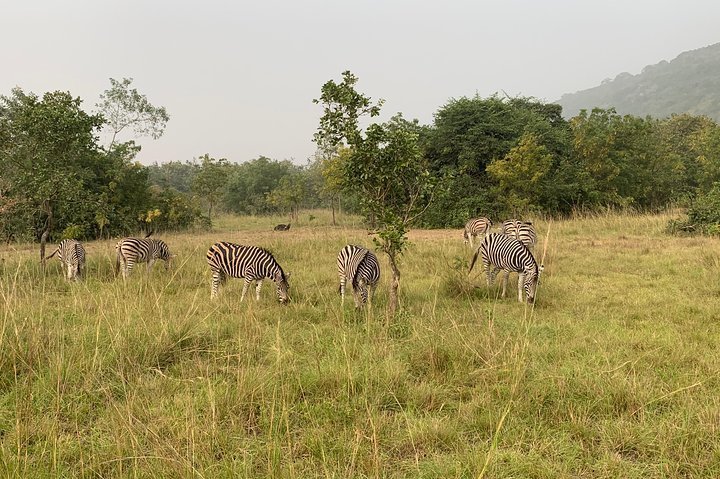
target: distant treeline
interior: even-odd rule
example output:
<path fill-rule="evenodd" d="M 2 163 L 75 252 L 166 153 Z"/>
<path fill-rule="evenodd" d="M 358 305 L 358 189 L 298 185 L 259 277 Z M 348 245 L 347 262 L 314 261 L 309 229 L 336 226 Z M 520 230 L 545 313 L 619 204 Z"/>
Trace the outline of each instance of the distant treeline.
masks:
<path fill-rule="evenodd" d="M 413 123 L 432 173 L 443 180 L 437 186 L 431 206 L 420 219 L 423 227 L 461 227 L 470 216 L 484 215 L 496 219 L 537 214 L 564 215 L 577 209 L 590 210 L 609 207 L 631 207 L 641 210 L 658 209 L 674 203 L 690 201 L 720 179 L 720 126 L 709 118 L 684 114 L 661 119 L 620 116 L 613 109 L 585 111 L 566 121 L 559 105 L 540 102 L 532 98 L 454 98 L 436 112 L 433 125 Z M 133 141 L 100 146 L 96 135 L 106 120 L 100 115 L 90 115 L 80 108 L 81 100 L 62 92 L 49 93 L 40 98 L 15 89 L 10 97 L 0 97 L 0 240 L 37 239 L 51 221 L 54 237 L 96 238 L 125 235 L 143 229 L 175 230 L 209 226 L 217 211 L 241 214 L 280 214 L 294 217 L 302 208 L 329 207 L 353 211 L 358 201 L 345 191 L 338 176 L 348 152 L 320 153 L 304 165 L 261 157 L 239 164 L 205 155 L 193 161 L 179 161 L 143 166 L 133 160 L 139 148 Z"/>

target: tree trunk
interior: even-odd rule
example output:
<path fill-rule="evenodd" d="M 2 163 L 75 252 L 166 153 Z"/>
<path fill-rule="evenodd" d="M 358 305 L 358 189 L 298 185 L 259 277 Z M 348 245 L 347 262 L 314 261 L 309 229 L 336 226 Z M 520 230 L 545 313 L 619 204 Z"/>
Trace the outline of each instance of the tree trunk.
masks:
<path fill-rule="evenodd" d="M 336 226 L 335 204 L 334 198 L 331 198 L 331 202 L 332 218 L 332 225 L 335 226 Z"/>
<path fill-rule="evenodd" d="M 396 261 L 395 255 L 388 254 L 388 256 L 392 272 L 392 278 L 390 286 L 389 297 L 389 310 L 390 316 L 394 316 L 397 311 L 399 307 L 398 291 L 400 282 L 400 271 L 397 266 Z"/>

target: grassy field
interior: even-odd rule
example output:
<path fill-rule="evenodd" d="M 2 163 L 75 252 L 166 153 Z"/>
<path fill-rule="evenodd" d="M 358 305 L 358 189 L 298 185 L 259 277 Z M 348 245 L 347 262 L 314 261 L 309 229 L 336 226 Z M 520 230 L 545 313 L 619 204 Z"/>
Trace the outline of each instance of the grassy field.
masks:
<path fill-rule="evenodd" d="M 402 259 L 401 312 L 395 319 L 385 316 L 389 267 L 381 255 L 384 276 L 371 309 L 355 312 L 350 297 L 341 308 L 334 257 L 345 243 L 373 244 L 363 228 L 345 218 L 346 227 L 331 227 L 326 212 L 314 212 L 316 219 L 305 213 L 289 232 L 270 231 L 280 218 L 222 218 L 215 231 L 161 236 L 178 256 L 170 273 L 159 265 L 148 275 L 141 264 L 126 284 L 113 276 L 114 241 L 88 243 L 87 280 L 72 285 L 63 279 L 56 260 L 41 274 L 34 244 L 0 248 L 0 477 L 194 477 L 571 478 L 720 478 L 720 245 L 716 239 L 669 237 L 662 232 L 670 215 L 638 216 L 611 215 L 552 222 L 536 221 L 540 240 L 535 253 L 545 264 L 534 309 L 518 303 L 513 275 L 508 299 L 497 299 L 498 288 L 486 289 L 481 271 L 466 276 L 471 251 L 463 245 L 460 230 L 411 231 L 411 246 Z M 219 240 L 269 247 L 290 276 L 292 303 L 284 307 L 277 302 L 272 283 L 265 283 L 259 303 L 251 296 L 240 304 L 241 280 L 229 280 L 214 303 L 210 301 L 210 275 L 204 256 L 209 246 Z"/>

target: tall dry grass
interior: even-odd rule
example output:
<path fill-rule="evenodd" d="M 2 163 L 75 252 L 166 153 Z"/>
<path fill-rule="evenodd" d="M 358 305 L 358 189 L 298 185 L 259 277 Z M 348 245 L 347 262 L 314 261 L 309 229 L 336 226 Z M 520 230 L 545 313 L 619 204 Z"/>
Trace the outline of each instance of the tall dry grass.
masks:
<path fill-rule="evenodd" d="M 486 288 L 482 274 L 466 275 L 471 252 L 463 246 L 460 230 L 411 231 L 411 245 L 401 262 L 401 313 L 390 319 L 386 314 L 388 263 L 372 308 L 358 312 L 338 297 L 335 256 L 344 243 L 372 244 L 356 218 L 343 218 L 343 226 L 331 227 L 327 212 L 305 213 L 288 233 L 271 231 L 281 218 L 220 218 L 215 231 L 162 236 L 178 256 L 172 271 L 136 269 L 127 283 L 113 276 L 114 241 L 87 243 L 89 261 L 86 281 L 68 284 L 54 262 L 42 274 L 32 245 L 0 249 L 4 263 L 0 287 L 0 475 L 7 477 L 594 477 L 717 477 L 720 473 L 718 354 L 720 290 L 716 277 L 720 248 L 714 238 L 672 238 L 663 233 L 668 215 L 595 215 L 554 222 L 536 221 L 545 267 L 534 308 L 519 304 L 512 290 L 507 299 L 498 298 L 498 288 Z M 242 281 L 229 279 L 216 301 L 210 302 L 210 276 L 203 254 L 218 239 L 268 247 L 291 276 L 291 305 L 278 305 L 271 285 L 263 285 L 261 301 L 238 302 Z"/>

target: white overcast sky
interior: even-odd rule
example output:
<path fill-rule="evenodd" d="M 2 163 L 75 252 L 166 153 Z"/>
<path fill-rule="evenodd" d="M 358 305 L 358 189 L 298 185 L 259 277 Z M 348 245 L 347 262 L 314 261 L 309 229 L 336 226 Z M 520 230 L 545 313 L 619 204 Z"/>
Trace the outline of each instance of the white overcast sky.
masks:
<path fill-rule="evenodd" d="M 429 125 L 435 112 L 453 98 L 503 92 L 553 101 L 564 94 L 597 86 L 602 80 L 622 72 L 639 73 L 644 66 L 675 58 L 679 53 L 720 42 L 720 0 L 493 0 L 262 0 L 254 1 L 208 0 L 193 2 L 176 0 L 72 1 L 44 0 L 4 1 L 0 16 L 0 95 L 9 95 L 15 85 L 27 92 L 67 91 L 83 99 L 86 112 L 94 109 L 101 93 L 110 86 L 109 78 L 133 77 L 133 85 L 155 105 L 166 107 L 171 117 L 164 136 L 160 140 L 138 139 L 143 148 L 138 159 L 144 163 L 190 160 L 204 154 L 239 162 L 262 156 L 304 164 L 315 150 L 312 140 L 322 109 L 313 103 L 325 81 L 339 78 L 347 68 L 359 77 L 358 89 L 373 98 L 385 98 L 384 119 L 398 112 Z"/>

